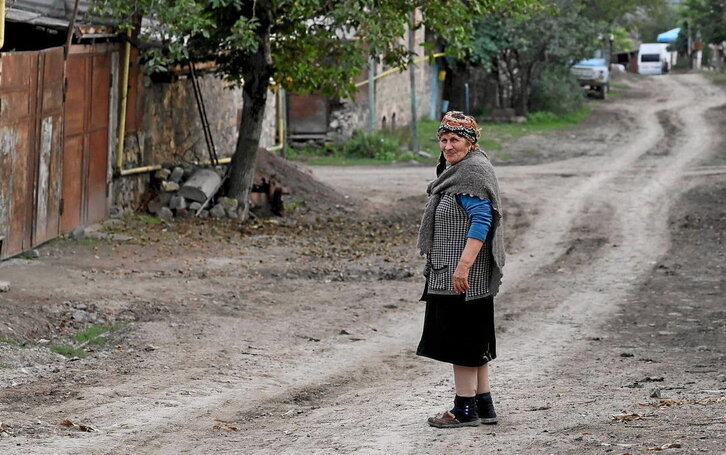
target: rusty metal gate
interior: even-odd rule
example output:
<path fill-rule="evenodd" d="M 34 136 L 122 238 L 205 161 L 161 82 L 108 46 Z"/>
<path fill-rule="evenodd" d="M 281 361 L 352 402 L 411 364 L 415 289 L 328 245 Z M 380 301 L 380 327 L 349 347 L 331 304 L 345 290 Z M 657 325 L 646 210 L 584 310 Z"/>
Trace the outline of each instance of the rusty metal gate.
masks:
<path fill-rule="evenodd" d="M 0 258 L 12 256 L 54 237 L 59 234 L 62 164 L 63 68 L 63 48 L 55 48 L 40 51 L 5 53 L 0 54 Z"/>
<path fill-rule="evenodd" d="M 320 95 L 316 94 L 312 94 L 304 96 L 297 95 L 289 93 L 287 100 L 288 130 L 290 139 L 309 139 L 324 138 L 328 130 L 329 114 L 328 100 Z"/>
<path fill-rule="evenodd" d="M 108 212 L 108 194 L 110 182 L 108 162 L 109 103 L 111 76 L 111 56 L 108 45 L 77 45 L 71 46 L 67 64 L 67 82 L 65 106 L 64 154 L 63 165 L 63 190 L 62 231 L 67 233 L 79 225 L 87 225 L 103 220 Z"/>

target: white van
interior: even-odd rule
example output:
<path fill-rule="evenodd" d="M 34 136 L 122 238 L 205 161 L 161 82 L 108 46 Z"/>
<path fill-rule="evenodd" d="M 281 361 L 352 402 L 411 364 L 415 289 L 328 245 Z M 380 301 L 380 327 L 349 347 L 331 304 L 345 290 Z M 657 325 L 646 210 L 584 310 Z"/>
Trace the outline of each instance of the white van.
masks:
<path fill-rule="evenodd" d="M 644 43 L 640 45 L 638 57 L 638 71 L 640 74 L 653 75 L 664 74 L 670 70 L 670 53 L 667 51 L 668 43 Z"/>

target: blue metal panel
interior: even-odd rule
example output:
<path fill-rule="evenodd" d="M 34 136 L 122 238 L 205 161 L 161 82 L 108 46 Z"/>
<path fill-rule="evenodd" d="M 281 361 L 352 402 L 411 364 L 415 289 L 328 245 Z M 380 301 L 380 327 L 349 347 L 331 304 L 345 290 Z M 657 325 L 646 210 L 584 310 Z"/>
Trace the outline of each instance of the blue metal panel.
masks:
<path fill-rule="evenodd" d="M 657 42 L 662 43 L 670 43 L 676 41 L 680 32 L 680 28 L 676 28 L 660 34 L 657 37 Z"/>

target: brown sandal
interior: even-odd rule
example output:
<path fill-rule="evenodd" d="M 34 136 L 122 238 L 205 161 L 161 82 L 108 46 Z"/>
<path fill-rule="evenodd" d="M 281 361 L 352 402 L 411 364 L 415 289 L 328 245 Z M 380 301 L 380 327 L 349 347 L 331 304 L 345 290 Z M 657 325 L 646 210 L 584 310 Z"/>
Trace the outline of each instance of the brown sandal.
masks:
<path fill-rule="evenodd" d="M 480 422 L 478 417 L 468 421 L 460 421 L 454 414 L 449 411 L 444 411 L 444 412 L 433 417 L 428 417 L 428 424 L 433 427 L 440 428 L 455 428 L 467 426 L 479 426 Z"/>

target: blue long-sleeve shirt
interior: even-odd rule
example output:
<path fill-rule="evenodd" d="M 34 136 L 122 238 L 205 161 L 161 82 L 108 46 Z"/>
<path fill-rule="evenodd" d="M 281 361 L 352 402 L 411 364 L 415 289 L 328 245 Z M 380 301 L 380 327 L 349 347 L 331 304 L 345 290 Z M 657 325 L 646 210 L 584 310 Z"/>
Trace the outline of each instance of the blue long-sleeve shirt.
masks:
<path fill-rule="evenodd" d="M 483 199 L 473 196 L 461 194 L 456 196 L 457 201 L 461 207 L 465 209 L 471 220 L 471 224 L 466 237 L 473 238 L 485 242 L 493 219 L 491 202 L 487 199 Z"/>

